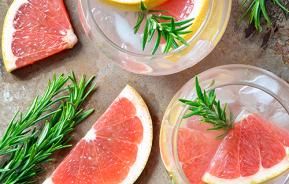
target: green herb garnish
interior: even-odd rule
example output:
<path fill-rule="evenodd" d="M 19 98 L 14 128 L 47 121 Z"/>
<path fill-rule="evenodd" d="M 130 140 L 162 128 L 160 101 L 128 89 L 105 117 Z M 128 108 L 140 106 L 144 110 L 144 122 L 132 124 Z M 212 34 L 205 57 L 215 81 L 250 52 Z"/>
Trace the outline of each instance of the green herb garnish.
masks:
<path fill-rule="evenodd" d="M 198 77 L 197 76 L 195 80 L 196 86 L 196 92 L 197 96 L 195 100 L 180 99 L 181 102 L 189 106 L 189 112 L 182 118 L 188 118 L 194 116 L 200 116 L 202 122 L 211 124 L 213 127 L 208 130 L 218 130 L 222 129 L 227 130 L 231 129 L 233 126 L 231 115 L 228 118 L 227 113 L 228 109 L 226 104 L 223 108 L 220 101 L 221 100 L 217 100 L 216 97 L 215 89 L 210 90 L 207 92 L 206 90 L 202 90 L 199 83 Z"/>
<path fill-rule="evenodd" d="M 63 76 L 65 75 L 61 75 L 58 77 L 54 77 L 52 81 L 49 81 L 48 86 L 43 96 L 35 98 L 28 111 L 24 114 L 20 113 L 16 113 L 15 116 L 10 123 L 0 142 L 0 155 L 4 155 L 15 152 L 17 150 L 16 145 L 20 144 L 31 136 L 27 135 L 33 130 L 29 130 L 31 127 L 59 111 L 59 108 L 51 112 L 51 107 L 56 103 L 64 98 L 63 96 L 55 98 L 63 89 L 64 84 L 68 81 L 68 77 Z"/>
<path fill-rule="evenodd" d="M 75 127 L 79 123 L 90 115 L 94 110 L 85 110 L 79 107 L 87 98 L 95 88 L 95 86 L 91 84 L 94 78 L 94 76 L 88 80 L 84 77 L 78 82 L 76 79 L 74 73 L 66 77 L 62 75 L 57 78 L 55 77 L 50 81 L 47 89 L 43 96 L 39 97 L 36 97 L 26 114 L 23 117 L 22 113 L 17 113 L 9 125 L 3 137 L 0 141 L 0 150 L 2 162 L 0 162 L 0 183 L 4 184 L 29 183 L 35 183 L 36 181 L 34 177 L 42 170 L 42 164 L 52 160 L 51 155 L 57 151 L 72 145 L 68 145 L 69 139 L 67 136 Z M 64 85 L 69 82 L 71 83 L 65 87 Z"/>
<path fill-rule="evenodd" d="M 155 34 L 157 36 L 156 39 L 153 50 L 152 49 L 152 54 L 155 54 L 158 49 L 160 44 L 162 37 L 166 42 L 165 48 L 163 49 L 163 53 L 168 53 L 171 49 L 175 49 L 183 45 L 188 45 L 187 41 L 181 36 L 192 32 L 185 29 L 189 28 L 192 24 L 194 18 L 181 21 L 176 21 L 175 18 L 171 16 L 159 15 L 159 14 L 164 11 L 160 10 L 148 10 L 143 1 L 141 3 L 141 11 L 138 15 L 138 19 L 134 28 L 134 32 L 137 33 L 139 30 L 143 22 L 145 21 L 145 25 L 143 33 L 142 44 L 142 49 L 144 50 L 148 43 L 151 42 Z"/>
<path fill-rule="evenodd" d="M 266 5 L 266 0 L 243 0 L 242 5 L 245 10 L 244 14 L 243 14 L 242 18 L 248 17 L 249 19 L 249 23 L 254 25 L 255 27 L 259 32 L 262 31 L 262 18 L 264 18 L 266 22 L 269 27 L 272 26 L 272 22 L 268 12 L 268 9 Z M 285 6 L 280 0 L 270 0 L 273 2 L 274 6 L 276 6 L 283 10 L 284 13 L 288 15 L 289 11 Z"/>

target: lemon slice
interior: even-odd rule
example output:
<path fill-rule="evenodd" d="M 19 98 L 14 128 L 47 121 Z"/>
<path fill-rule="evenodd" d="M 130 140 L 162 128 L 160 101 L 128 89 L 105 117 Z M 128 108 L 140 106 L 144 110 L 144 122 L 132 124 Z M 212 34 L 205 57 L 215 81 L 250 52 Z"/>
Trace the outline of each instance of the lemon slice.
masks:
<path fill-rule="evenodd" d="M 107 4 L 111 5 L 115 7 L 123 10 L 134 11 L 139 11 L 140 9 L 140 7 L 141 1 L 143 1 L 147 8 L 153 8 L 163 3 L 168 0 L 166 0 L 100 0 L 103 2 Z"/>
<path fill-rule="evenodd" d="M 202 25 L 206 18 L 209 8 L 209 0 L 195 0 L 195 2 L 193 10 L 190 15 L 189 18 L 194 18 L 193 24 L 187 30 L 192 32 L 189 34 L 183 35 L 184 39 L 188 41 L 198 30 Z"/>

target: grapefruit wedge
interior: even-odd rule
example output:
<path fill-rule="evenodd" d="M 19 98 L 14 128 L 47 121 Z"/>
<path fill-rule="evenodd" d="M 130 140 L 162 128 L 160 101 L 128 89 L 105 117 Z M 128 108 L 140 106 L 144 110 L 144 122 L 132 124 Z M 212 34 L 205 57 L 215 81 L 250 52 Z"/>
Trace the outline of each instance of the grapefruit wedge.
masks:
<path fill-rule="evenodd" d="M 209 131 L 206 129 L 211 128 L 210 125 L 200 122 L 198 118 L 192 117 L 186 123 L 187 127 L 180 128 L 178 134 L 178 154 L 180 163 L 184 173 L 191 184 L 203 184 L 202 177 L 205 173 L 208 168 L 209 164 L 217 149 L 222 139 L 216 139 L 217 135 L 218 136 L 224 133 L 220 131 Z"/>
<path fill-rule="evenodd" d="M 213 184 L 253 184 L 265 182 L 281 174 L 289 168 L 289 132 L 272 124 L 267 122 L 255 114 L 250 114 L 234 126 L 234 127 L 224 139 L 220 145 L 210 164 L 208 169 L 203 179 L 206 183 Z"/>
<path fill-rule="evenodd" d="M 149 156 L 152 144 L 152 121 L 148 110 L 144 102 L 138 93 L 131 87 L 127 86 L 107 110 L 99 119 L 87 133 L 85 137 L 81 139 L 75 147 L 53 173 L 44 183 L 47 184 L 117 184 L 121 183 L 126 184 L 130 184 L 134 183 L 141 173 L 145 166 Z"/>
<path fill-rule="evenodd" d="M 4 21 L 2 41 L 2 49 L 4 64 L 8 72 L 20 68 L 57 53 L 65 49 L 71 48 L 77 43 L 77 38 L 73 31 L 69 18 L 64 5 L 63 0 L 14 0 L 7 13 Z"/>

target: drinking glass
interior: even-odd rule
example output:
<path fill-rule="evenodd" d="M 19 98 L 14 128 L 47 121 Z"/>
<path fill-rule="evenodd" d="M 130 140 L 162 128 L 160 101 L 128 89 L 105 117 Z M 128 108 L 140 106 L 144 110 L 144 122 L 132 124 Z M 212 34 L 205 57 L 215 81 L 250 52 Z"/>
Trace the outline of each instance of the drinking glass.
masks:
<path fill-rule="evenodd" d="M 134 34 L 134 26 L 137 20 L 137 12 L 131 12 L 125 11 L 109 6 L 98 0 L 78 0 L 78 11 L 82 26 L 86 34 L 101 52 L 105 54 L 108 59 L 128 71 L 139 74 L 150 75 L 163 75 L 172 74 L 183 70 L 193 66 L 207 56 L 212 51 L 219 41 L 224 33 L 230 16 L 232 0 L 207 0 L 209 4 L 209 8 L 206 12 L 204 20 L 198 29 L 188 41 L 189 46 L 182 46 L 163 55 L 160 48 L 157 53 L 153 55 L 151 53 L 153 47 L 154 39 L 143 51 L 141 45 L 142 33 Z M 161 47 L 165 46 L 161 43 Z"/>
<path fill-rule="evenodd" d="M 255 113 L 259 115 L 267 121 L 274 123 L 279 127 L 289 129 L 289 85 L 283 80 L 272 73 L 257 67 L 242 65 L 226 65 L 214 68 L 213 68 L 198 75 L 200 84 L 206 90 L 215 89 L 217 97 L 223 104 L 227 103 L 230 110 L 234 115 L 233 118 L 235 118 L 244 111 Z M 178 156 L 177 141 L 178 143 L 178 133 L 181 128 L 188 128 L 186 124 L 188 120 L 182 118 L 189 108 L 178 101 L 181 99 L 196 99 L 195 86 L 195 79 L 191 79 L 177 92 L 171 101 L 166 111 L 162 122 L 160 136 L 160 149 L 163 162 L 172 180 L 176 183 L 188 184 L 189 181 L 182 169 Z M 266 183 L 267 184 L 284 184 L 289 182 L 289 170 L 281 175 Z"/>

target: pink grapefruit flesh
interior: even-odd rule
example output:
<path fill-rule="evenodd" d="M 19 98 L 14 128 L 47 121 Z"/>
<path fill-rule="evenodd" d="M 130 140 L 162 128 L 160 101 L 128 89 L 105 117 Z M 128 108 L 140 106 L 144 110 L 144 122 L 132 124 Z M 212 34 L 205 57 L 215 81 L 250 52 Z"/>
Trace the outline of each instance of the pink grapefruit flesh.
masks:
<path fill-rule="evenodd" d="M 286 171 L 289 167 L 288 147 L 289 139 L 289 132 L 276 126 L 273 124 L 267 122 L 255 114 L 249 115 L 238 123 L 236 123 L 234 127 L 223 140 L 218 149 L 218 150 L 211 161 L 208 169 L 203 179 L 206 183 L 227 184 L 243 183 L 241 184 L 261 183 L 270 179 Z"/>
<path fill-rule="evenodd" d="M 194 1 L 196 0 L 168 0 L 159 6 L 153 9 L 162 10 L 164 10 L 168 12 L 166 13 L 178 19 L 179 20 L 185 19 L 186 18 L 190 15 L 194 8 Z"/>
<path fill-rule="evenodd" d="M 73 31 L 63 0 L 14 0 L 7 13 L 5 20 L 3 34 L 3 47 L 4 63 L 8 71 L 11 71 L 15 69 L 20 68 L 57 53 L 65 49 L 71 48 L 76 44 L 77 40 L 76 36 Z"/>
<path fill-rule="evenodd" d="M 188 128 L 180 128 L 178 135 L 178 154 L 181 165 L 184 172 L 188 179 L 191 184 L 203 184 L 202 177 L 206 171 L 209 165 L 211 160 L 215 153 L 221 140 L 215 138 L 222 133 L 218 131 L 208 131 L 207 129 L 211 127 L 206 124 L 202 123 L 196 118 L 192 117 L 187 124 Z"/>
<path fill-rule="evenodd" d="M 132 184 L 142 172 L 148 159 L 152 142 L 152 127 L 150 115 L 145 104 L 138 94 L 130 87 L 126 87 L 119 96 L 93 126 L 88 132 L 84 138 L 80 140 L 78 144 L 74 148 L 60 165 L 59 165 L 50 178 L 45 181 L 47 184 L 51 183 L 56 184 L 116 184 L 121 183 Z"/>

